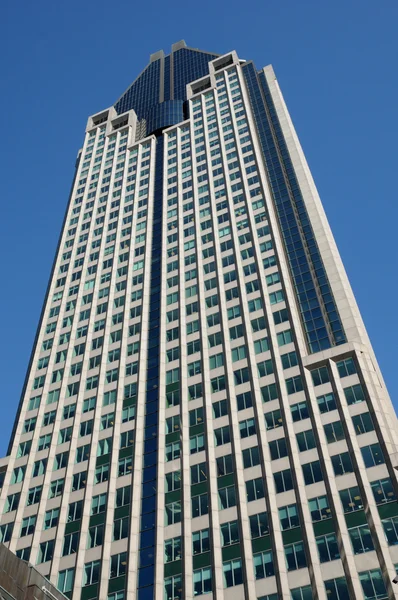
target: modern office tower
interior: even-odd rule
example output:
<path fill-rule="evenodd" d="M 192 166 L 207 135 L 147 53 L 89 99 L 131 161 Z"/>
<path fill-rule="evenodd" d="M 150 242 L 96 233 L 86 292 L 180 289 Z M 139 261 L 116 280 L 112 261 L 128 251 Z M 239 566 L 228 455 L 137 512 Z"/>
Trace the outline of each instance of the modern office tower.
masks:
<path fill-rule="evenodd" d="M 219 600 L 380 600 L 398 597 L 391 583 L 398 560 L 398 520 L 397 481 L 390 457 L 398 451 L 396 418 L 313 181 L 271 66 L 259 70 L 233 52 L 220 56 L 192 49 L 179 42 L 168 56 L 159 51 L 115 105 L 89 118 L 51 279 L 7 457 L 0 463 L 4 472 L 0 532 L 3 543 L 32 564 L 73 600 L 189 600 L 202 595 Z"/>

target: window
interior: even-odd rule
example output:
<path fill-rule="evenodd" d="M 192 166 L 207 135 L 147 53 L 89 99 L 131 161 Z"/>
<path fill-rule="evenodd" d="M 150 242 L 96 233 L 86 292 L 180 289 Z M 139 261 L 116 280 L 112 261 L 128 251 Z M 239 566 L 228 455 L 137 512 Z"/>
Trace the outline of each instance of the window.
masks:
<path fill-rule="evenodd" d="M 291 330 L 285 330 L 285 331 L 278 333 L 277 334 L 277 338 L 278 346 L 282 346 L 290 343 L 293 342 L 293 336 Z"/>
<path fill-rule="evenodd" d="M 324 430 L 326 437 L 328 443 L 333 443 L 345 439 L 345 436 L 342 423 L 341 421 L 335 421 L 335 422 L 324 425 Z"/>
<path fill-rule="evenodd" d="M 303 542 L 298 542 L 284 547 L 286 563 L 288 571 L 293 571 L 307 566 L 306 559 Z"/>
<path fill-rule="evenodd" d="M 295 588 L 291 590 L 291 600 L 312 600 L 313 596 L 312 593 L 312 589 L 310 585 L 309 585 L 298 588 Z M 262 600 L 261 598 L 258 600 Z"/>
<path fill-rule="evenodd" d="M 20 537 L 22 537 L 33 534 L 35 529 L 37 515 L 32 515 L 34 516 L 30 516 L 23 518 L 22 523 L 20 535 Z"/>
<path fill-rule="evenodd" d="M 169 525 L 181 522 L 181 501 L 177 501 L 169 504 L 166 504 L 165 509 L 165 525 Z"/>
<path fill-rule="evenodd" d="M 249 468 L 260 464 L 260 453 L 259 449 L 257 446 L 249 448 L 243 450 L 242 452 L 243 462 L 244 468 Z"/>
<path fill-rule="evenodd" d="M 243 582 L 243 577 L 242 562 L 240 558 L 223 563 L 224 588 L 227 588 L 242 584 Z"/>
<path fill-rule="evenodd" d="M 55 509 L 50 510 L 45 513 L 43 530 L 44 529 L 49 529 L 57 526 L 59 518 L 59 508 L 55 508 Z"/>
<path fill-rule="evenodd" d="M 108 438 L 102 439 L 98 441 L 97 452 L 97 457 L 103 456 L 110 453 L 112 445 L 112 438 L 110 437 Z"/>
<path fill-rule="evenodd" d="M 374 430 L 374 426 L 372 418 L 369 412 L 366 412 L 352 417 L 352 420 L 356 434 L 359 435 Z"/>
<path fill-rule="evenodd" d="M 208 498 L 207 493 L 203 493 L 205 494 L 198 495 L 191 498 L 192 514 L 192 518 L 208 514 Z M 166 507 L 167 509 L 167 504 Z"/>
<path fill-rule="evenodd" d="M 256 434 L 256 427 L 254 418 L 252 418 L 239 422 L 239 426 L 240 436 L 243 439 Z"/>
<path fill-rule="evenodd" d="M 291 410 L 292 418 L 293 422 L 297 422 L 304 419 L 309 418 L 309 416 L 308 407 L 306 402 L 300 402 L 291 406 Z"/>
<path fill-rule="evenodd" d="M 372 570 L 359 573 L 359 579 L 361 583 L 364 595 L 365 600 L 387 600 L 388 596 L 387 592 L 382 576 L 381 569 L 374 569 Z"/>
<path fill-rule="evenodd" d="M 299 526 L 300 522 L 299 521 L 299 517 L 296 503 L 283 507 L 279 508 L 278 512 L 282 531 L 288 530 Z"/>
<path fill-rule="evenodd" d="M 79 541 L 79 532 L 69 534 L 65 535 L 64 540 L 62 552 L 62 556 L 71 555 L 69 554 L 74 554 L 77 552 Z"/>
<path fill-rule="evenodd" d="M 201 423 L 203 423 L 204 415 L 203 407 L 199 407 L 199 408 L 189 411 L 189 426 L 191 427 Z M 179 416 L 177 417 L 173 417 L 171 418 L 178 421 L 176 424 L 173 420 L 174 425 L 173 430 L 178 430 L 180 429 L 180 425 Z M 170 434 L 172 430 L 169 431 L 166 432 Z M 166 425 L 169 420 L 168 418 L 166 421 Z"/>
<path fill-rule="evenodd" d="M 124 486 L 126 487 L 118 488 L 116 490 L 116 507 L 126 506 L 126 505 L 130 504 L 131 496 L 131 487 L 129 486 Z"/>
<path fill-rule="evenodd" d="M 19 504 L 20 498 L 20 493 L 15 493 L 8 496 L 5 503 L 4 510 L 3 512 L 6 513 L 16 510 L 17 510 Z"/>
<path fill-rule="evenodd" d="M 265 497 L 263 481 L 260 477 L 252 480 L 246 481 L 246 491 L 247 501 L 249 502 L 260 499 Z"/>
<path fill-rule="evenodd" d="M 390 478 L 384 478 L 386 479 L 372 481 L 371 484 L 372 489 L 376 504 L 379 505 L 386 502 L 395 501 L 396 497 L 392 483 Z"/>
<path fill-rule="evenodd" d="M 217 470 L 217 475 L 218 477 L 233 473 L 234 469 L 234 465 L 232 457 L 232 455 L 225 455 L 227 456 L 223 456 L 216 458 Z"/>
<path fill-rule="evenodd" d="M 335 455 L 331 457 L 332 465 L 336 476 L 341 475 L 348 473 L 353 472 L 353 468 L 352 466 L 351 459 L 348 452 L 343 453 Z"/>
<path fill-rule="evenodd" d="M 314 386 L 316 386 L 321 385 L 330 381 L 330 379 L 328 369 L 326 366 L 323 366 L 317 369 L 311 370 L 311 374 Z"/>
<path fill-rule="evenodd" d="M 54 548 L 54 544 L 55 540 L 51 540 L 44 542 L 40 543 L 39 548 L 38 556 L 36 565 L 37 564 L 39 564 L 52 560 L 53 556 Z"/>
<path fill-rule="evenodd" d="M 164 559 L 165 564 L 176 561 L 181 559 L 182 555 L 181 550 L 181 537 L 176 537 L 165 541 L 164 546 L 164 550 L 165 554 Z"/>
<path fill-rule="evenodd" d="M 42 486 L 37 486 L 30 489 L 29 488 L 27 499 L 27 506 L 29 506 L 37 503 L 40 502 L 42 490 Z"/>
<path fill-rule="evenodd" d="M 243 410 L 247 408 L 249 408 L 253 406 L 253 402 L 252 393 L 249 391 L 241 394 L 238 394 L 236 398 L 237 402 L 238 411 Z"/>
<path fill-rule="evenodd" d="M 253 554 L 253 561 L 255 576 L 255 580 L 261 579 L 272 576 L 275 574 L 273 562 L 272 551 L 260 552 L 262 553 Z"/>
<path fill-rule="evenodd" d="M 374 550 L 374 548 L 370 532 L 368 525 L 360 525 L 362 526 L 354 527 L 347 530 L 349 534 L 354 554 L 359 554 Z"/>
<path fill-rule="evenodd" d="M 50 487 L 49 498 L 54 498 L 59 496 L 62 495 L 64 487 L 64 479 L 57 479 L 59 480 L 51 481 L 50 483 Z"/>
<path fill-rule="evenodd" d="M 304 389 L 303 386 L 302 379 L 300 375 L 293 377 L 285 380 L 287 392 L 289 395 L 295 393 L 302 391 Z"/>
<path fill-rule="evenodd" d="M 212 592 L 212 576 L 210 567 L 206 567 L 201 569 L 195 570 L 193 572 L 193 580 L 194 596 L 206 594 Z"/>
<path fill-rule="evenodd" d="M 235 486 L 233 485 L 231 486 L 225 487 L 218 490 L 219 500 L 219 506 L 220 510 L 236 506 L 236 497 Z"/>
<path fill-rule="evenodd" d="M 281 358 L 283 369 L 287 369 L 298 365 L 298 360 L 297 355 L 295 351 L 292 351 L 281 356 Z"/>
<path fill-rule="evenodd" d="M 319 557 L 321 563 L 327 562 L 339 559 L 340 557 L 336 536 L 334 533 L 326 535 L 317 537 L 316 541 Z"/>
<path fill-rule="evenodd" d="M 274 473 L 274 478 L 276 493 L 279 493 L 293 489 L 293 484 L 292 477 L 290 468 L 285 470 Z"/>
<path fill-rule="evenodd" d="M 190 454 L 198 453 L 199 452 L 204 450 L 205 448 L 204 434 L 202 433 L 203 434 L 198 434 L 194 436 L 190 437 Z"/>
<path fill-rule="evenodd" d="M 227 401 L 225 400 L 220 400 L 222 401 L 214 402 L 212 405 L 214 418 L 219 418 L 228 414 L 228 408 Z"/>
<path fill-rule="evenodd" d="M 316 443 L 314 434 L 312 429 L 310 429 L 296 434 L 296 438 L 298 446 L 300 452 L 308 450 L 316 447 Z"/>
<path fill-rule="evenodd" d="M 72 523 L 74 521 L 78 521 L 82 518 L 83 506 L 83 501 L 81 500 L 76 501 L 78 502 L 73 502 L 69 504 L 68 515 L 68 523 Z"/>
<path fill-rule="evenodd" d="M 209 529 L 206 529 L 198 531 L 192 533 L 193 555 L 201 554 L 210 550 L 210 542 Z"/>
<path fill-rule="evenodd" d="M 165 491 L 166 493 L 170 492 L 175 491 L 181 488 L 181 472 L 179 471 L 174 471 L 165 475 Z"/>
<path fill-rule="evenodd" d="M 307 485 L 323 480 L 323 476 L 319 460 L 302 465 L 303 474 L 305 483 Z"/>
<path fill-rule="evenodd" d="M 105 512 L 107 500 L 107 494 L 103 493 L 92 498 L 91 509 L 91 515 L 101 514 L 99 513 Z"/>
<path fill-rule="evenodd" d="M 192 465 L 190 469 L 191 477 L 191 485 L 194 484 L 200 483 L 207 480 L 207 465 L 204 461 L 203 463 Z"/>
<path fill-rule="evenodd" d="M 343 360 L 336 363 L 337 368 L 339 373 L 339 376 L 342 378 L 356 373 L 357 372 L 355 364 L 353 358 L 349 358 L 344 360 Z"/>
<path fill-rule="evenodd" d="M 72 491 L 76 491 L 85 487 L 87 478 L 87 473 L 85 472 L 81 472 L 73 474 L 72 479 L 72 488 L 71 486 Z"/>
<path fill-rule="evenodd" d="M 127 559 L 127 552 L 121 552 L 121 553 L 111 556 L 110 567 L 110 578 L 118 577 L 126 573 Z"/>
<path fill-rule="evenodd" d="M 382 522 L 383 527 L 386 539 L 389 545 L 398 545 L 398 517 L 393 517 L 391 518 L 383 519 Z"/>
<path fill-rule="evenodd" d="M 314 498 L 309 500 L 309 509 L 311 514 L 312 522 L 317 522 L 331 517 L 331 512 L 327 496 L 322 496 Z"/>
<path fill-rule="evenodd" d="M 354 385 L 343 389 L 348 405 L 362 402 L 366 399 L 361 384 L 356 384 Z"/>
<path fill-rule="evenodd" d="M 271 459 L 274 460 L 284 457 L 288 455 L 286 440 L 285 438 L 279 438 L 279 439 L 269 442 L 269 447 L 270 451 Z"/>
<path fill-rule="evenodd" d="M 175 576 L 167 577 L 164 581 L 164 594 L 165 600 L 182 600 L 182 579 L 180 575 Z"/>
<path fill-rule="evenodd" d="M 249 516 L 250 529 L 251 533 L 251 539 L 255 539 L 269 534 L 269 529 L 267 513 L 263 512 L 253 515 Z"/>
<path fill-rule="evenodd" d="M 87 548 L 92 548 L 100 546 L 103 544 L 104 532 L 104 526 L 105 525 L 101 524 L 88 528 Z"/>
<path fill-rule="evenodd" d="M 333 393 L 327 393 L 327 394 L 317 397 L 317 400 L 320 412 L 322 414 L 329 412 L 333 410 L 337 409 L 336 401 Z"/>
<path fill-rule="evenodd" d="M 328 600 L 350 600 L 350 595 L 348 589 L 347 583 L 345 577 L 341 577 L 334 579 L 325 581 L 325 587 Z"/>
<path fill-rule="evenodd" d="M 180 448 L 180 442 L 178 441 L 179 442 L 175 442 L 168 444 L 166 444 L 165 450 L 165 454 L 166 462 L 179 458 L 180 456 L 181 449 Z"/>
<path fill-rule="evenodd" d="M 225 444 L 230 443 L 230 431 L 229 426 L 225 426 L 214 430 L 215 440 L 215 445 L 218 446 Z"/>
<path fill-rule="evenodd" d="M 220 526 L 222 547 L 224 547 L 239 543 L 239 530 L 237 521 L 233 521 L 221 524 Z"/>
<path fill-rule="evenodd" d="M 361 451 L 364 462 L 366 468 L 370 468 L 370 467 L 385 463 L 384 456 L 381 449 L 380 444 L 376 443 L 361 448 Z"/>
<path fill-rule="evenodd" d="M 84 565 L 83 580 L 82 586 L 91 585 L 99 581 L 100 567 L 100 560 L 95 560 Z"/>
<path fill-rule="evenodd" d="M 354 511 L 359 510 L 364 508 L 363 505 L 359 489 L 357 486 L 351 488 L 339 491 L 340 499 L 343 507 L 344 513 L 348 513 Z"/>
<path fill-rule="evenodd" d="M 265 413 L 265 415 L 264 416 L 267 430 L 269 430 L 282 426 L 282 422 L 283 424 L 281 413 L 279 409 L 276 410 L 271 412 Z"/>
<path fill-rule="evenodd" d="M 73 588 L 75 570 L 74 568 L 70 568 L 59 572 L 58 577 L 58 581 L 57 586 L 58 590 L 65 594 L 71 592 Z"/>

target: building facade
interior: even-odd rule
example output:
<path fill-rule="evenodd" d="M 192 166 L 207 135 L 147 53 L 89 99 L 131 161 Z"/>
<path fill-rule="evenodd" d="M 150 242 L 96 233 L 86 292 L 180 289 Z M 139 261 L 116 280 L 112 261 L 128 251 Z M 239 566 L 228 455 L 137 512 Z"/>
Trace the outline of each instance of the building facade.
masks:
<path fill-rule="evenodd" d="M 114 106 L 89 118 L 50 282 L 7 457 L 1 460 L 0 540 L 20 557 L 30 562 L 72 600 L 190 600 L 201 595 L 220 600 L 380 600 L 398 597 L 391 584 L 398 558 L 398 521 L 397 482 L 391 458 L 398 450 L 396 417 L 310 172 L 271 66 L 259 70 L 233 52 L 220 56 L 192 49 L 179 41 L 167 57 L 160 51 Z"/>

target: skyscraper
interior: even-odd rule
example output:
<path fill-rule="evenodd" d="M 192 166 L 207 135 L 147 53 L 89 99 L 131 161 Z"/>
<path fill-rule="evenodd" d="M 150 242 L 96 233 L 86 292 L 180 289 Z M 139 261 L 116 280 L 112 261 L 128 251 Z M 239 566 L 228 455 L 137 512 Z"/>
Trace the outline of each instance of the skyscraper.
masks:
<path fill-rule="evenodd" d="M 331 600 L 395 598 L 391 582 L 398 559 L 398 521 L 397 484 L 391 457 L 398 449 L 395 414 L 314 184 L 271 66 L 259 70 L 233 52 L 221 56 L 191 49 L 179 41 L 168 56 L 159 51 L 115 105 L 89 118 L 50 282 L 7 457 L 1 461 L 0 540 L 19 556 L 29 561 L 73 600 L 189 600 L 205 594 L 217 600 Z"/>

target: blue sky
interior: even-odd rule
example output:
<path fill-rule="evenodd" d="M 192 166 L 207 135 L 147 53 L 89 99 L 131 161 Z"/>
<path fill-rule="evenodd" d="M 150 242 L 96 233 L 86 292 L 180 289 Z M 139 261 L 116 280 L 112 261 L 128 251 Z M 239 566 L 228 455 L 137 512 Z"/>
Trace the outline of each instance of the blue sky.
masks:
<path fill-rule="evenodd" d="M 87 116 L 112 105 L 147 63 L 149 54 L 163 48 L 167 53 L 172 43 L 184 38 L 188 45 L 221 54 L 235 48 L 241 58 L 253 59 L 259 68 L 272 62 L 316 182 L 392 398 L 398 399 L 395 358 L 397 271 L 396 220 L 398 216 L 396 183 L 397 163 L 397 37 L 398 5 L 395 0 L 338 0 L 334 2 L 315 0 L 250 0 L 246 2 L 183 1 L 147 2 L 88 0 L 49 1 L 4 0 L 0 28 L 2 134 L 2 211 L 0 223 L 0 250 L 3 290 L 0 299 L 2 342 L 0 349 L 1 388 L 0 457 L 5 454 L 29 359 L 73 175 L 75 157 L 82 142 Z"/>

